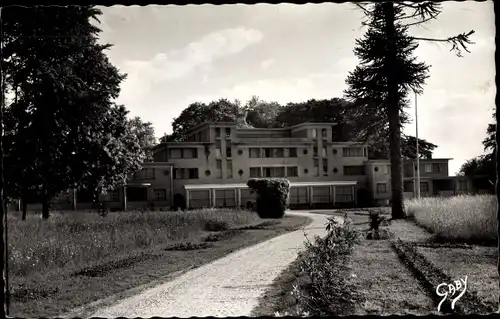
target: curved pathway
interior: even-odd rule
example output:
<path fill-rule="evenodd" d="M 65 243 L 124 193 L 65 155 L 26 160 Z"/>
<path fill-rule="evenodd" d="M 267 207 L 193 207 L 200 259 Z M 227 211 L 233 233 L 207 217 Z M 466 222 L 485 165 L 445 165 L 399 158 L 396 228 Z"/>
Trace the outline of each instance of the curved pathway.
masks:
<path fill-rule="evenodd" d="M 190 271 L 170 281 L 140 293 L 132 297 L 124 299 L 111 306 L 100 309 L 92 314 L 91 317 L 152 317 L 156 316 L 165 317 L 197 317 L 212 316 L 219 317 L 242 316 L 250 316 L 251 311 L 258 305 L 258 301 L 277 276 L 292 262 L 296 259 L 298 251 L 304 247 L 305 234 L 311 239 L 316 235 L 325 235 L 326 215 L 297 212 L 289 213 L 309 217 L 314 221 L 303 229 L 279 236 L 262 243 L 240 250 L 215 261 Z"/>

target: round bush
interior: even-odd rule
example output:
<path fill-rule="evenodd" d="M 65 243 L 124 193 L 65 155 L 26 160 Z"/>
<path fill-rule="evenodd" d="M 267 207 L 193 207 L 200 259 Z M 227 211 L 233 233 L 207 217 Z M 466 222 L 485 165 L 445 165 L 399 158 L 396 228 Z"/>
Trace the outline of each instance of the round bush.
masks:
<path fill-rule="evenodd" d="M 248 187 L 255 190 L 257 193 L 257 199 L 256 204 L 257 212 L 260 218 L 283 218 L 288 207 L 290 194 L 290 182 L 285 179 L 250 179 L 247 183 Z"/>

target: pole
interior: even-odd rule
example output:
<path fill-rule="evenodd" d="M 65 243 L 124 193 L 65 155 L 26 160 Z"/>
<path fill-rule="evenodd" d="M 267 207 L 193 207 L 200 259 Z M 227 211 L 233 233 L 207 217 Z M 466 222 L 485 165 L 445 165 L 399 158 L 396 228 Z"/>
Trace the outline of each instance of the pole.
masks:
<path fill-rule="evenodd" d="M 3 148 L 3 115 L 4 93 L 4 79 L 2 63 L 3 59 L 3 35 L 2 24 L 3 26 L 2 17 L 2 7 L 0 7 L 0 236 L 1 240 L 0 245 L 0 274 L 1 272 L 0 281 L 0 301 L 1 305 L 0 310 L 0 316 L 5 318 L 8 313 L 6 275 L 6 261 L 7 259 L 5 246 L 6 242 L 6 234 L 4 230 L 5 216 L 6 215 L 4 201 L 4 182 L 3 173 L 4 169 L 3 164 L 3 159 L 4 155 Z"/>
<path fill-rule="evenodd" d="M 420 199 L 420 165 L 419 158 L 420 156 L 419 151 L 419 147 L 418 126 L 418 119 L 417 98 L 417 92 L 415 92 L 415 112 L 416 132 L 416 191 L 417 199 Z"/>

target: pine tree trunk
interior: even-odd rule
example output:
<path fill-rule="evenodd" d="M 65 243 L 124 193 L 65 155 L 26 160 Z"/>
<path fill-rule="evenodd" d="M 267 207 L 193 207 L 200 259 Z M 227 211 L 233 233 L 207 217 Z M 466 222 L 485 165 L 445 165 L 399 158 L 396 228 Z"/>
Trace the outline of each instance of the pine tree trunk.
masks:
<path fill-rule="evenodd" d="M 401 139 L 401 128 L 397 79 L 395 78 L 396 62 L 395 37 L 395 18 L 394 5 L 391 1 L 383 4 L 386 27 L 387 44 L 385 72 L 387 77 L 388 92 L 387 97 L 387 107 L 389 126 L 390 154 L 391 170 L 392 206 L 392 219 L 401 219 L 406 217 L 404 208 L 403 191 L 402 166 Z"/>

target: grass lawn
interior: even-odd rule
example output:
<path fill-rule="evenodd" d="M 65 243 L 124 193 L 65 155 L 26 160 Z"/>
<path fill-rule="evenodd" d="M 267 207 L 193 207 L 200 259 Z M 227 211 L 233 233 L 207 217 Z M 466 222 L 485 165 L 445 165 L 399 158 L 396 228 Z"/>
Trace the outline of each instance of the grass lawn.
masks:
<path fill-rule="evenodd" d="M 400 262 L 398 257 L 389 245 L 389 240 L 370 241 L 364 239 L 361 244 L 356 247 L 350 263 L 350 274 L 349 285 L 357 297 L 352 303 L 352 313 L 345 313 L 336 315 L 362 315 L 373 314 L 377 315 L 398 314 L 428 314 L 436 312 L 436 308 L 432 300 L 407 268 Z M 296 300 L 291 294 L 294 285 L 299 285 L 305 281 L 305 277 L 299 277 L 298 261 L 294 261 L 274 282 L 272 286 L 263 297 L 258 308 L 253 313 L 258 316 L 273 315 L 277 312 L 281 315 L 296 315 Z M 429 236 L 427 232 L 409 222 L 391 224 L 391 231 L 403 234 L 407 233 L 416 240 L 421 240 Z M 363 230 L 368 228 L 368 216 L 355 214 L 352 212 L 348 214 L 357 229 Z M 329 211 L 327 215 L 345 216 L 343 212 Z"/>
<path fill-rule="evenodd" d="M 497 220 L 496 211 L 497 205 L 495 196 L 489 195 L 468 195 L 445 198 L 425 198 L 409 200 L 405 203 L 407 207 L 409 216 L 413 217 L 417 224 L 427 229 L 434 234 L 436 240 L 443 242 L 463 242 L 475 244 L 497 245 Z"/>
<path fill-rule="evenodd" d="M 101 307 L 167 280 L 171 276 L 215 260 L 241 248 L 255 244 L 287 232 L 299 229 L 309 223 L 310 219 L 299 216 L 289 216 L 277 221 L 259 219 L 254 212 L 229 210 L 205 210 L 203 211 L 176 212 L 111 213 L 104 218 L 90 214 L 56 216 L 44 222 L 35 216 L 22 223 L 14 217 L 9 221 L 11 253 L 10 275 L 11 299 L 10 315 L 20 317 L 57 316 L 96 301 L 101 301 L 72 313 L 72 317 L 83 317 L 96 306 Z"/>
<path fill-rule="evenodd" d="M 496 247 L 489 247 L 473 246 L 468 249 L 460 248 L 440 248 L 418 247 L 418 251 L 424 255 L 429 261 L 440 268 L 454 280 L 460 278 L 467 276 L 467 289 L 474 290 L 483 301 L 493 309 L 497 309 L 500 292 L 498 284 L 499 280 L 497 269 L 497 261 L 498 251 Z"/>
<path fill-rule="evenodd" d="M 468 275 L 468 290 L 477 292 L 478 297 L 495 312 L 497 307 L 499 294 L 497 266 L 498 250 L 490 245 L 496 242 L 496 203 L 493 196 L 482 195 L 478 196 L 460 196 L 449 198 L 423 198 L 419 200 L 406 201 L 410 220 L 394 220 L 388 227 L 394 238 L 399 238 L 404 241 L 420 243 L 417 249 L 429 262 L 441 269 L 452 278 L 461 278 Z M 351 276 L 349 280 L 350 288 L 357 295 L 355 305 L 350 315 L 425 314 L 436 314 L 437 304 L 431 297 L 431 292 L 426 290 L 407 267 L 401 262 L 387 240 L 372 241 L 364 240 L 355 250 L 350 262 Z M 283 315 L 295 315 L 296 299 L 290 294 L 294 286 L 304 282 L 304 278 L 299 278 L 298 262 L 296 261 L 276 279 L 273 285 L 264 297 L 256 315 L 272 315 L 278 312 Z M 368 229 L 368 209 L 360 209 L 359 212 L 353 211 L 347 213 L 358 229 Z M 319 214 L 345 216 L 342 210 L 310 211 Z M 469 243 L 468 248 L 459 248 L 460 243 Z"/>

